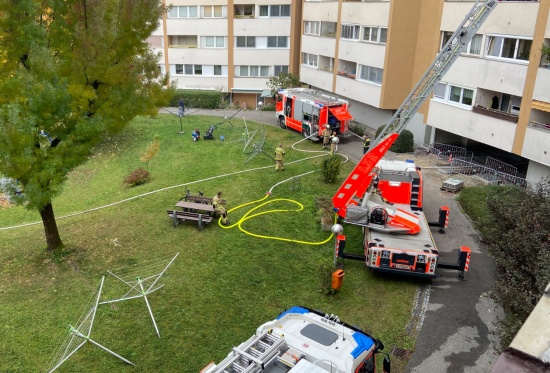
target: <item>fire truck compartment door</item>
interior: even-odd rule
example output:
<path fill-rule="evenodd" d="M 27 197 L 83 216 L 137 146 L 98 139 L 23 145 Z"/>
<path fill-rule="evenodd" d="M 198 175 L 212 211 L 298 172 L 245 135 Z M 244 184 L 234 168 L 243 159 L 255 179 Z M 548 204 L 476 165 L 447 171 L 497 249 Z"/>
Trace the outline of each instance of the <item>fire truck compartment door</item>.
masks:
<path fill-rule="evenodd" d="M 334 108 L 329 108 L 329 110 L 339 121 L 343 121 L 353 119 L 353 118 L 349 113 L 344 107 L 336 107 Z"/>

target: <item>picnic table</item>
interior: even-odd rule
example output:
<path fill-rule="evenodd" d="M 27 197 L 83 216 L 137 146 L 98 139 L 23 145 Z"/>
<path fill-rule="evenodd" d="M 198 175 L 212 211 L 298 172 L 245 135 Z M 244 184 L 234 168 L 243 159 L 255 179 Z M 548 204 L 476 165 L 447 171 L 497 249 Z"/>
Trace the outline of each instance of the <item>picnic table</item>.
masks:
<path fill-rule="evenodd" d="M 183 209 L 181 211 L 175 210 L 167 210 L 168 215 L 172 218 L 174 227 L 178 226 L 182 222 L 190 220 L 193 221 L 197 221 L 198 226 L 199 230 L 203 229 L 205 225 L 211 222 L 214 216 L 215 212 L 215 208 L 210 204 L 201 203 L 185 201 L 179 201 L 176 203 L 176 207 Z"/>

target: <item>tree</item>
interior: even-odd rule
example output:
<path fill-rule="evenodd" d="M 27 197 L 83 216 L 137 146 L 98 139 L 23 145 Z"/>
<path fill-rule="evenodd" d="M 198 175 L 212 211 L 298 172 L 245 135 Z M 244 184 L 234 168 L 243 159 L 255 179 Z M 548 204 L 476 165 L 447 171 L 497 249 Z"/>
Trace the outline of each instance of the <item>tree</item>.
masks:
<path fill-rule="evenodd" d="M 550 208 L 550 178 L 545 178 L 533 187 L 526 190 L 515 187 L 506 187 L 499 193 L 489 193 L 486 200 L 489 217 L 489 227 L 484 238 L 490 244 L 489 251 L 495 259 L 496 266 L 494 295 L 505 311 L 506 317 L 500 321 L 501 342 L 503 346 L 508 346 L 539 300 L 543 295 L 546 287 L 550 281 Z"/>
<path fill-rule="evenodd" d="M 283 89 L 290 88 L 299 87 L 301 83 L 299 76 L 295 75 L 291 73 L 281 73 L 277 76 L 271 76 L 265 84 L 271 89 L 271 93 L 274 98 L 278 90 Z"/>
<path fill-rule="evenodd" d="M 149 145 L 143 155 L 140 157 L 140 161 L 146 164 L 146 168 L 148 172 L 148 166 L 150 161 L 156 156 L 160 149 L 160 144 L 159 135 L 155 134 L 153 142 Z"/>
<path fill-rule="evenodd" d="M 172 89 L 166 87 L 168 78 L 161 76 L 157 66 L 158 56 L 153 53 L 146 40 L 158 26 L 160 18 L 165 10 L 158 0 L 22 0 L 18 1 L 0 0 L 0 174 L 17 180 L 22 187 L 29 209 L 38 209 L 43 222 L 48 252 L 63 246 L 55 220 L 52 199 L 60 194 L 69 172 L 86 161 L 92 148 L 109 135 L 120 131 L 137 115 L 156 115 L 156 107 L 167 101 Z"/>

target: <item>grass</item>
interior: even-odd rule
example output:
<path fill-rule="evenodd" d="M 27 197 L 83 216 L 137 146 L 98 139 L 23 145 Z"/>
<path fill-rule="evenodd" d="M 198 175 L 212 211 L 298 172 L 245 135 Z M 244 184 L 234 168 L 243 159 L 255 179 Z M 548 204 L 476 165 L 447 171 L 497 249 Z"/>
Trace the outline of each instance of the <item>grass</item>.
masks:
<path fill-rule="evenodd" d="M 166 213 L 185 193 L 185 185 L 193 192 L 201 190 L 209 197 L 222 189 L 228 209 L 263 198 L 273 185 L 285 179 L 319 168 L 322 157 L 294 163 L 312 155 L 291 149 L 291 144 L 301 139 L 297 133 L 267 125 L 266 153 L 271 154 L 280 141 L 287 150 L 285 172 L 275 172 L 274 161 L 261 153 L 244 164 L 251 155 L 243 154 L 242 128 L 233 129 L 227 123 L 219 125 L 214 134 L 225 136 L 226 140 L 192 142 L 190 133 L 198 126 L 203 134 L 210 124 L 220 123 L 220 118 L 189 116 L 184 118 L 184 135 L 179 135 L 180 121 L 174 116 L 161 115 L 157 118 L 138 118 L 121 134 L 111 138 L 98 148 L 87 163 L 72 172 L 62 194 L 53 201 L 59 229 L 66 248 L 52 256 L 46 254 L 42 223 L 0 231 L 0 294 L 2 301 L 0 344 L 0 371 L 23 372 L 43 370 L 68 330 L 68 324 L 76 323 L 107 271 L 169 258 L 181 253 L 162 279 L 164 287 L 148 297 L 162 336 L 157 337 L 143 300 L 134 300 L 99 306 L 91 338 L 136 364 L 134 369 L 89 343 L 62 365 L 59 372 L 111 372 L 115 371 L 152 372 L 197 372 L 211 361 L 220 362 L 232 348 L 252 335 L 258 326 L 275 317 L 282 309 L 300 305 L 336 314 L 344 321 L 361 327 L 390 346 L 414 349 L 414 337 L 406 332 L 417 284 L 407 279 L 373 275 L 361 262 L 345 261 L 344 287 L 333 296 L 320 292 L 319 265 L 332 259 L 334 240 L 322 245 L 306 245 L 293 242 L 255 238 L 234 228 L 225 230 L 213 223 L 200 232 L 192 222 L 173 228 Z M 317 198 L 332 195 L 352 166 L 344 163 L 339 182 L 332 185 L 324 183 L 319 172 L 276 186 L 270 199 L 290 198 L 304 205 L 303 211 L 265 214 L 243 223 L 243 228 L 254 233 L 312 242 L 325 241 L 330 234 L 319 229 Z M 145 185 L 128 189 L 122 182 L 131 171 L 143 165 L 139 160 L 156 133 L 160 136 L 160 152 L 148 165 L 153 179 Z M 40 221 L 38 213 L 19 207 L 0 209 L 0 228 Z M 348 251 L 360 251 L 361 231 L 347 226 Z M 103 297 L 116 297 L 121 285 L 111 276 L 106 276 Z M 275 202 L 258 211 L 295 208 L 287 202 Z M 234 224 L 249 208 L 241 208 L 229 214 Z M 66 218 L 61 217 L 114 203 L 110 207 Z M 319 150 L 319 145 L 303 142 L 297 147 L 307 150 Z M 394 371 L 399 372 L 405 364 L 394 359 Z M 256 128 L 257 124 L 248 122 L 249 128 Z M 115 203 L 145 194 L 123 203 Z"/>

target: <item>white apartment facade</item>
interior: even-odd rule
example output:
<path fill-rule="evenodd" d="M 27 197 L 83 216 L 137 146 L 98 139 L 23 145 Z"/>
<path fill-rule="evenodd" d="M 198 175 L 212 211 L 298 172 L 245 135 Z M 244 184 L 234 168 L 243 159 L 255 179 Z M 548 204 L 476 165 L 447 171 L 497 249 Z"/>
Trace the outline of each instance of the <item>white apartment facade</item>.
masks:
<path fill-rule="evenodd" d="M 298 74 L 304 84 L 339 95 L 351 103 L 350 112 L 357 121 L 374 128 L 386 123 L 430 64 L 442 46 L 472 7 L 474 0 L 426 0 L 300 1 L 278 0 L 219 1 L 165 0 L 171 9 L 151 40 L 151 44 L 163 57 L 161 69 L 168 72 L 180 88 L 217 90 L 228 93 L 232 102 L 246 103 L 248 108 L 254 108 L 265 90 L 268 77 L 283 71 Z M 541 45 L 550 45 L 550 0 L 505 1 L 501 0 L 472 42 L 435 89 L 433 97 L 421 109 L 408 126 L 418 143 L 447 143 L 466 147 L 481 146 L 504 155 L 520 164 L 527 180 L 536 182 L 550 173 L 550 67 L 550 61 L 541 61 Z"/>
<path fill-rule="evenodd" d="M 248 108 L 255 108 L 262 94 L 267 88 L 266 83 L 269 77 L 298 67 L 299 61 L 292 51 L 296 48 L 294 40 L 300 40 L 292 34 L 301 31 L 292 23 L 296 16 L 301 18 L 300 7 L 288 0 L 268 1 L 264 0 L 246 1 L 232 1 L 162 0 L 169 9 L 159 28 L 150 39 L 151 45 L 162 57 L 160 68 L 164 72 L 168 72 L 178 88 L 192 89 L 216 90 L 230 94 L 230 101 Z"/>
<path fill-rule="evenodd" d="M 435 89 L 433 98 L 423 106 L 408 127 L 413 133 L 417 143 L 447 143 L 466 147 L 485 148 L 490 153 L 500 153 L 506 159 L 519 164 L 528 181 L 537 182 L 542 177 L 550 175 L 550 67 L 550 61 L 541 61 L 541 45 L 550 45 L 549 0 L 501 1 L 467 48 Z M 387 122 L 473 5 L 474 0 L 346 1 L 306 1 L 303 5 L 302 61 L 300 71 L 301 80 L 308 85 L 338 94 L 351 102 L 350 112 L 356 120 L 375 128 Z"/>

